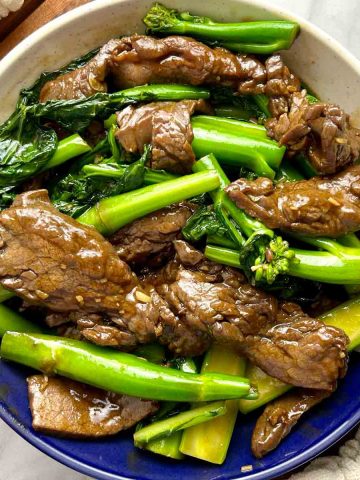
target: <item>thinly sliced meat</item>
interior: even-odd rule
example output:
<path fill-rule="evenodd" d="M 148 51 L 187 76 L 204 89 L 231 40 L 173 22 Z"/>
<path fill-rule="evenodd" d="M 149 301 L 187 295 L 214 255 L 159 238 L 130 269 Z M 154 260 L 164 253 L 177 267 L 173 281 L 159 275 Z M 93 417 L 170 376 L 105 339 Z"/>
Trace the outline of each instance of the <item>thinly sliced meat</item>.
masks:
<path fill-rule="evenodd" d="M 120 258 L 132 266 L 138 266 L 139 268 L 160 266 L 166 262 L 174 253 L 173 241 L 181 236 L 181 231 L 189 217 L 191 216 L 195 209 L 195 205 L 190 203 L 183 203 L 170 206 L 155 212 L 135 221 L 119 230 L 108 239 L 114 246 Z"/>
<path fill-rule="evenodd" d="M 278 141 L 280 145 L 286 145 L 288 149 L 286 153 L 290 156 L 300 152 L 305 153 L 313 166 L 321 174 L 332 174 L 353 163 L 360 157 L 360 130 L 351 126 L 349 117 L 338 105 L 322 103 L 310 104 L 306 96 L 306 90 L 292 94 L 289 101 L 289 105 L 283 101 L 285 97 L 280 97 L 284 108 L 279 106 L 280 100 L 272 99 L 271 103 L 273 111 L 276 115 L 266 122 L 268 135 Z"/>
<path fill-rule="evenodd" d="M 61 377 L 48 377 L 44 375 L 35 375 L 27 378 L 28 392 L 32 417 L 32 425 L 35 430 L 48 434 L 80 438 L 102 437 L 116 434 L 133 426 L 141 420 L 154 412 L 158 409 L 158 404 L 153 401 L 108 392 Z"/>
<path fill-rule="evenodd" d="M 266 178 L 259 178 L 253 181 L 244 179 L 240 179 L 232 183 L 226 190 L 233 201 L 241 208 L 264 223 L 270 228 L 279 228 L 286 231 L 314 236 L 338 237 L 360 229 L 360 165 L 354 165 L 335 175 L 326 177 L 314 177 L 310 179 L 293 182 L 280 182 L 274 186 L 272 181 Z"/>
<path fill-rule="evenodd" d="M 340 329 L 324 325 L 321 321 L 312 318 L 305 314 L 298 305 L 287 303 L 279 304 L 274 297 L 249 285 L 242 274 L 234 269 L 223 267 L 195 256 L 189 257 L 189 247 L 185 250 L 185 242 L 177 240 L 178 257 L 159 272 L 144 279 L 155 286 L 157 292 L 180 321 L 195 332 L 201 332 L 214 341 L 231 346 L 244 354 L 267 373 L 287 383 L 305 387 L 332 390 L 337 379 L 345 374 L 347 362 L 346 349 L 349 340 Z M 180 260 L 185 251 L 187 261 L 185 267 Z"/>
<path fill-rule="evenodd" d="M 82 224 L 56 210 L 51 204 L 46 190 L 39 190 L 18 195 L 10 208 L 0 213 L 0 252 L 2 261 L 0 267 L 0 283 L 31 304 L 41 306 L 57 312 L 63 312 L 66 317 L 75 321 L 80 317 L 96 315 L 107 319 L 109 326 L 115 325 L 112 320 L 116 321 L 118 344 L 124 343 L 127 348 L 136 344 L 154 341 L 155 337 L 154 329 L 159 317 L 157 307 L 151 302 L 143 301 L 144 293 L 136 277 L 125 262 L 119 258 L 113 246 L 93 228 Z M 104 343 L 108 332 L 100 332 L 100 337 Z M 58 324 L 62 321 L 58 317 L 52 321 Z M 110 344 L 114 345 L 113 335 Z"/>
<path fill-rule="evenodd" d="M 97 311 L 101 308 L 111 312 L 119 312 L 124 296 L 136 286 L 136 278 L 125 262 L 119 259 L 114 249 L 94 228 L 84 225 L 57 211 L 51 204 L 46 189 L 19 194 L 10 208 L 1 212 L 0 221 L 1 256 L 0 281 L 3 286 L 15 292 L 30 303 L 41 303 L 55 311 L 74 311 L 78 310 Z"/>
<path fill-rule="evenodd" d="M 67 100 L 86 97 L 93 95 L 99 92 L 107 92 L 107 87 L 106 78 L 109 72 L 109 59 L 114 55 L 116 56 L 119 50 L 119 40 L 114 39 L 110 41 L 101 48 L 97 55 L 84 66 L 65 74 L 59 76 L 52 80 L 45 83 L 40 92 L 40 102 L 45 102 L 51 100 Z"/>
<path fill-rule="evenodd" d="M 177 83 L 194 85 L 215 84 L 233 86 L 240 91 L 255 93 L 263 90 L 266 77 L 265 69 L 261 62 L 249 55 L 236 55 L 223 48 L 211 48 L 191 38 L 180 36 L 171 36 L 159 39 L 143 35 L 133 35 L 133 36 L 110 40 L 88 64 L 80 68 L 46 83 L 41 92 L 40 98 L 42 102 L 52 99 L 68 99 L 91 95 L 96 92 L 106 90 L 106 80 L 109 79 L 119 89 L 152 83 Z"/>
<path fill-rule="evenodd" d="M 252 452 L 257 458 L 261 458 L 268 453 L 276 448 L 285 437 L 289 434 L 292 429 L 306 412 L 313 407 L 329 396 L 332 392 L 321 390 L 312 390 L 300 389 L 283 396 L 267 405 L 264 411 L 257 421 L 252 436 L 252 440 L 251 444 Z"/>
<path fill-rule="evenodd" d="M 182 174 L 190 172 L 195 159 L 191 145 L 193 138 L 193 133 L 190 121 L 190 117 L 196 112 L 211 113 L 211 109 L 204 100 L 184 100 L 177 102 L 156 102 L 137 107 L 129 106 L 117 114 L 117 120 L 119 127 L 116 133 L 116 137 L 126 151 L 133 153 L 143 152 L 145 144 L 152 144 L 151 161 L 151 167 L 155 169 L 164 169 L 171 172 Z"/>

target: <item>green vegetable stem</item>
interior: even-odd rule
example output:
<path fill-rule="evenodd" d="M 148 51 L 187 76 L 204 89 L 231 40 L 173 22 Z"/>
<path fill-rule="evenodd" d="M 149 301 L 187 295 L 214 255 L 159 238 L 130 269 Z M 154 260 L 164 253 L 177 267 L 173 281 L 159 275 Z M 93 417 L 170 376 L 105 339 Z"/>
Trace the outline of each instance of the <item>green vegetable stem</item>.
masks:
<path fill-rule="evenodd" d="M 117 393 L 159 400 L 182 402 L 209 401 L 223 399 L 231 399 L 244 397 L 251 398 L 256 398 L 256 393 L 247 380 L 236 376 L 221 374 L 210 374 L 202 375 L 182 372 L 154 364 L 130 354 L 114 351 L 76 340 L 39 334 L 31 334 L 8 332 L 3 337 L 0 354 L 3 359 L 12 360 L 49 374 L 58 374 L 90 385 Z"/>
<path fill-rule="evenodd" d="M 279 167 L 285 151 L 285 147 L 279 147 L 276 142 L 272 141 L 267 137 L 265 128 L 262 126 L 236 120 L 209 116 L 194 116 L 191 121 L 194 137 L 192 147 L 196 156 L 200 158 L 211 153 L 215 155 L 219 162 L 229 165 L 240 167 L 245 167 L 253 171 L 260 176 L 265 176 L 271 178 L 275 178 L 275 170 Z"/>
<path fill-rule="evenodd" d="M 134 445 L 141 448 L 145 445 L 152 441 L 169 436 L 177 432 L 198 424 L 209 421 L 226 413 L 226 407 L 225 402 L 220 401 L 214 402 L 180 413 L 177 415 L 161 421 L 153 423 L 137 431 L 134 435 Z"/>
<path fill-rule="evenodd" d="M 173 9 L 169 9 L 159 3 L 155 3 L 150 9 L 143 20 L 147 28 L 148 33 L 157 34 L 175 34 L 186 35 L 198 38 L 205 42 L 214 43 L 235 51 L 242 52 L 260 54 L 269 54 L 282 49 L 287 49 L 291 46 L 299 31 L 299 24 L 288 21 L 258 21 L 235 23 L 222 23 L 216 22 L 207 17 L 195 16 L 187 12 L 179 12 Z"/>
<path fill-rule="evenodd" d="M 220 417 L 213 419 L 209 422 L 203 423 L 186 429 L 183 434 L 180 449 L 182 453 L 216 464 L 222 464 L 226 457 L 236 420 L 238 411 L 238 400 L 228 400 L 225 402 L 226 408 L 226 413 Z M 216 372 L 226 373 L 236 375 L 243 375 L 245 371 L 246 360 L 230 349 L 226 347 L 215 345 L 207 352 L 202 366 L 201 373 Z"/>
<path fill-rule="evenodd" d="M 154 185 L 150 185 L 139 189 L 116 196 L 100 200 L 95 206 L 91 208 L 78 218 L 81 223 L 92 225 L 104 235 L 109 235 L 128 223 L 147 214 L 169 205 L 195 196 L 213 190 L 219 186 L 219 179 L 215 172 L 201 172 L 194 174 L 188 175 Z"/>

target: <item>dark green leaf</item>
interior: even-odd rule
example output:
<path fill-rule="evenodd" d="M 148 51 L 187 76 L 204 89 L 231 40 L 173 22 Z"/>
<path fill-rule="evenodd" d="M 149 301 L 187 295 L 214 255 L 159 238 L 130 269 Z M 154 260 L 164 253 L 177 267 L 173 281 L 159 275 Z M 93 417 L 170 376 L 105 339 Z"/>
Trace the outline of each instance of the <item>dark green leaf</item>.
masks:
<path fill-rule="evenodd" d="M 211 102 L 215 107 L 217 114 L 228 117 L 246 121 L 252 118 L 255 118 L 262 122 L 266 117 L 263 111 L 259 107 L 251 95 L 240 95 L 232 89 L 228 87 L 213 87 L 211 90 Z M 229 109 L 232 105 L 234 108 L 233 113 Z M 223 114 L 221 108 L 227 106 L 228 108 L 223 108 Z"/>
<path fill-rule="evenodd" d="M 57 145 L 57 137 L 54 131 L 50 129 L 43 129 L 29 125 L 21 132 L 20 141 L 16 138 L 4 138 L 0 140 L 0 186 L 13 185 L 17 184 L 36 173 L 51 157 L 55 153 Z"/>
<path fill-rule="evenodd" d="M 51 197 L 52 202 L 60 211 L 74 217 L 78 217 L 97 202 L 103 198 L 109 197 L 138 188 L 143 184 L 145 170 L 144 166 L 148 158 L 150 149 L 146 148 L 142 157 L 137 161 L 129 165 L 124 165 L 116 163 L 113 159 L 103 161 L 97 164 L 87 165 L 83 166 L 79 172 L 73 172 L 64 177 L 55 187 L 52 192 Z"/>
<path fill-rule="evenodd" d="M 204 206 L 198 208 L 194 214 L 189 218 L 186 224 L 182 230 L 182 233 L 186 240 L 195 242 L 200 240 L 203 236 L 208 235 L 218 235 L 222 236 L 226 234 L 226 229 L 219 220 L 215 212 Z"/>

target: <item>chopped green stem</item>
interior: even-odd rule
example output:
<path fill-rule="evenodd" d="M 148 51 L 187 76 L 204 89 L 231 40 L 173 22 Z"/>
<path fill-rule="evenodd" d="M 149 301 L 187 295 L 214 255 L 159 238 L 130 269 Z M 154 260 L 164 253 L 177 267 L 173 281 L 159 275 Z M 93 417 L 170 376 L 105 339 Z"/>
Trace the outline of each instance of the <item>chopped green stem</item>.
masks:
<path fill-rule="evenodd" d="M 127 168 L 127 164 L 122 167 L 117 165 L 115 169 L 111 164 L 104 163 L 102 164 L 93 164 L 85 165 L 82 170 L 86 175 L 88 177 L 97 177 L 122 178 Z M 178 178 L 178 176 L 167 172 L 162 170 L 155 170 L 145 167 L 144 180 L 144 185 L 150 185 Z"/>
<path fill-rule="evenodd" d="M 291 249 L 295 254 L 295 258 L 299 261 L 289 261 L 289 267 L 288 274 L 293 276 L 315 281 L 344 285 L 360 283 L 360 255 L 356 254 L 347 254 L 340 257 L 328 252 L 320 251 L 313 251 L 297 249 Z M 239 268 L 241 267 L 238 251 L 212 245 L 207 245 L 205 252 L 205 256 L 211 260 Z"/>
<path fill-rule="evenodd" d="M 51 100 L 44 103 L 36 103 L 26 107 L 25 114 L 31 117 L 43 118 L 55 121 L 65 128 L 74 132 L 78 132 L 84 130 L 91 122 L 94 118 L 105 118 L 113 112 L 130 104 L 141 102 L 161 101 L 164 100 L 173 101 L 185 99 L 207 99 L 210 95 L 209 91 L 201 87 L 196 87 L 184 85 L 157 85 L 144 85 L 128 89 L 113 93 L 99 92 L 91 96 L 68 100 Z"/>
<path fill-rule="evenodd" d="M 60 165 L 73 158 L 88 152 L 92 149 L 83 139 L 79 134 L 74 134 L 70 136 L 65 138 L 59 142 L 55 153 L 52 157 L 42 169 L 41 172 L 54 168 Z"/>
<path fill-rule="evenodd" d="M 338 238 L 337 237 L 337 241 L 341 244 L 345 246 L 355 248 L 359 248 L 360 250 L 360 240 L 355 233 L 351 233 Z"/>
<path fill-rule="evenodd" d="M 228 265 L 237 268 L 241 268 L 240 259 L 240 255 L 238 251 L 223 247 L 219 246 L 211 245 L 207 245 L 204 253 L 206 258 L 218 263 Z"/>
<path fill-rule="evenodd" d="M 173 433 L 210 420 L 226 413 L 225 401 L 218 401 L 198 407 L 161 421 L 149 425 L 137 431 L 134 435 L 134 445 L 141 448 L 149 442 L 154 440 L 172 435 Z"/>
<path fill-rule="evenodd" d="M 158 3 L 153 5 L 143 20 L 147 28 L 150 33 L 176 34 L 192 36 L 211 43 L 215 42 L 234 51 L 258 54 L 269 54 L 282 49 L 287 49 L 291 46 L 299 31 L 299 24 L 292 22 L 283 20 L 273 21 L 259 21 L 232 23 L 225 23 L 215 22 L 207 17 L 194 16 L 186 12 L 181 13 L 176 10 L 169 9 Z"/>
<path fill-rule="evenodd" d="M 177 430 L 179 431 L 175 431 L 168 436 L 166 436 L 152 440 L 145 444 L 139 447 L 160 455 L 170 458 L 178 460 L 183 460 L 184 456 L 180 451 L 180 447 L 182 436 L 182 430 Z"/>
<path fill-rule="evenodd" d="M 78 218 L 81 223 L 92 225 L 101 233 L 105 235 L 109 235 L 125 225 L 147 214 L 174 203 L 191 198 L 200 194 L 205 193 L 217 188 L 219 184 L 218 176 L 213 172 L 202 172 L 181 177 L 158 184 L 148 186 L 116 196 L 104 199 L 99 202 Z"/>
<path fill-rule="evenodd" d="M 150 185 L 158 183 L 160 183 L 178 178 L 178 175 L 172 174 L 168 172 L 161 170 L 154 170 L 146 167 L 145 169 L 144 180 L 144 184 L 146 185 Z"/>
<path fill-rule="evenodd" d="M 210 194 L 214 202 L 215 208 L 220 205 L 227 215 L 232 218 L 235 222 L 248 237 L 256 230 L 273 237 L 273 232 L 265 227 L 258 221 L 247 215 L 244 211 L 237 207 L 234 203 L 223 190 L 223 189 L 231 183 L 224 171 L 213 154 L 209 154 L 202 158 L 193 165 L 193 172 L 208 171 L 215 171 L 220 179 L 220 187 L 212 192 Z M 237 235 L 234 239 L 241 245 L 243 245 L 245 241 L 237 228 Z"/>
<path fill-rule="evenodd" d="M 24 318 L 16 312 L 5 306 L 0 304 L 0 337 L 2 337 L 7 331 L 31 333 L 41 333 L 43 330 L 39 325 Z"/>
<path fill-rule="evenodd" d="M 165 400 L 181 402 L 207 401 L 240 398 L 244 396 L 248 398 L 256 398 L 256 393 L 246 379 L 224 374 L 212 374 L 202 375 L 182 372 L 151 363 L 133 355 L 108 349 L 76 340 L 46 335 L 8 332 L 3 337 L 0 354 L 2 358 L 20 363 L 44 372 L 48 374 L 57 374 L 113 392 L 157 400 Z"/>
<path fill-rule="evenodd" d="M 168 436 L 163 437 L 150 441 L 141 447 L 151 452 L 175 459 L 181 459 L 185 457 L 180 451 L 180 445 L 182 437 L 182 432 L 181 430 L 175 431 Z M 194 361 L 192 358 L 178 357 L 172 362 L 172 366 L 181 371 L 189 373 L 196 373 L 197 369 Z M 170 413 L 176 406 L 176 402 L 167 402 L 162 405 L 162 411 L 166 410 Z"/>
<path fill-rule="evenodd" d="M 104 120 L 104 125 L 105 129 L 109 130 L 111 127 L 117 123 L 117 114 L 115 113 L 113 114 L 111 114 L 108 118 Z"/>
<path fill-rule="evenodd" d="M 201 157 L 213 153 L 220 162 L 225 164 L 239 167 L 242 166 L 253 171 L 260 176 L 265 176 L 273 179 L 276 173 L 273 169 L 279 166 L 285 151 L 285 147 L 279 147 L 276 142 L 264 138 L 259 135 L 257 130 L 251 127 L 247 133 L 242 134 L 235 128 L 226 130 L 223 125 L 224 120 L 232 122 L 236 122 L 236 120 L 217 118 L 222 122 L 215 126 L 213 118 L 209 121 L 206 116 L 193 117 L 191 121 L 193 129 L 194 139 L 192 143 L 192 147 L 196 156 Z M 243 128 L 239 124 L 239 130 Z"/>
<path fill-rule="evenodd" d="M 207 115 L 198 115 L 194 118 L 196 123 L 206 126 L 210 129 L 221 130 L 225 132 L 230 132 L 242 136 L 251 136 L 263 139 L 273 145 L 275 144 L 267 135 L 265 127 L 255 123 L 233 119 Z M 268 162 L 271 167 L 275 168 L 279 168 L 279 161 L 271 159 Z"/>
<path fill-rule="evenodd" d="M 210 422 L 200 424 L 189 428 L 184 431 L 180 448 L 182 453 L 216 464 L 222 464 L 225 459 L 232 435 L 238 411 L 238 400 L 229 400 L 225 402 L 226 408 L 226 413 L 221 417 L 214 419 Z M 245 369 L 246 363 L 245 359 L 241 357 L 229 348 L 215 345 L 207 353 L 204 360 L 201 371 L 203 373 L 213 372 L 226 373 L 236 375 L 243 375 Z"/>
<path fill-rule="evenodd" d="M 316 247 L 320 249 L 331 253 L 339 257 L 345 257 L 349 255 L 354 255 L 352 256 L 360 255 L 360 251 L 353 248 L 342 245 L 337 242 L 333 239 L 322 237 L 310 237 L 305 235 L 297 234 L 291 234 L 292 237 L 303 242 Z"/>
<path fill-rule="evenodd" d="M 224 236 L 216 235 L 208 235 L 207 240 L 207 244 L 211 244 L 224 247 L 231 249 L 235 249 L 237 248 L 237 244 L 235 243 L 230 239 Z"/>
<path fill-rule="evenodd" d="M 235 119 L 240 120 L 244 120 L 249 121 L 252 117 L 251 112 L 248 110 L 239 106 L 233 105 L 225 105 L 221 106 L 215 107 L 215 113 L 217 117 L 222 117 Z"/>
<path fill-rule="evenodd" d="M 177 84 L 155 84 L 151 85 L 142 85 L 117 92 L 108 94 L 111 103 L 116 104 L 124 104 L 136 102 L 167 101 L 176 101 L 186 99 L 208 99 L 210 96 L 210 92 L 206 88 Z"/>
<path fill-rule="evenodd" d="M 236 243 L 240 246 L 244 244 L 245 240 L 239 229 L 236 226 L 237 216 L 241 211 L 235 207 L 230 214 L 229 206 L 231 207 L 232 201 L 227 196 L 223 190 L 230 182 L 224 172 L 221 168 L 213 154 L 209 154 L 193 164 L 193 172 L 199 172 L 212 171 L 217 174 L 220 182 L 219 188 L 209 193 L 214 203 L 214 209 L 222 221 L 222 222 L 227 228 L 229 234 Z"/>

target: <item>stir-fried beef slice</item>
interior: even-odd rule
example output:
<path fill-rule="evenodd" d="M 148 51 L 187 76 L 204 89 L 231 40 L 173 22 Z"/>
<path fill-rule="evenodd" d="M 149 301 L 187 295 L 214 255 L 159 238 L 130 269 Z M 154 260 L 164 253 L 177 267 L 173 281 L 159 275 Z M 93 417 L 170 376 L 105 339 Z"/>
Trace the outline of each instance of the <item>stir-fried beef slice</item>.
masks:
<path fill-rule="evenodd" d="M 360 154 L 360 130 L 352 127 L 349 121 L 349 117 L 338 105 L 322 103 L 310 104 L 306 96 L 306 90 L 292 94 L 288 111 L 283 112 L 279 111 L 280 115 L 268 120 L 266 124 L 268 135 L 278 141 L 280 145 L 286 145 L 288 149 L 287 154 L 292 155 L 303 151 L 317 171 L 322 174 L 332 174 L 357 160 Z"/>
<path fill-rule="evenodd" d="M 288 111 L 288 101 L 294 93 L 300 90 L 301 86 L 301 82 L 289 69 L 283 62 L 280 55 L 274 55 L 265 60 L 266 76 L 267 79 L 264 92 L 269 98 L 269 102 L 268 107 L 272 116 L 276 117 Z"/>
<path fill-rule="evenodd" d="M 71 72 L 46 83 L 41 92 L 40 98 L 42 102 L 52 99 L 66 99 L 77 98 L 91 95 L 99 91 L 106 91 L 107 87 L 106 80 L 110 79 L 117 88 L 125 88 L 152 83 L 178 83 L 194 85 L 215 84 L 232 86 L 243 93 L 258 93 L 263 90 L 266 77 L 265 67 L 254 57 L 247 55 L 236 55 L 223 48 L 211 48 L 191 38 L 180 36 L 171 36 L 159 39 L 143 35 L 133 35 L 133 36 L 110 40 L 88 64 Z"/>
<path fill-rule="evenodd" d="M 267 405 L 264 411 L 257 421 L 252 436 L 251 448 L 255 457 L 260 458 L 276 448 L 280 443 L 290 432 L 304 414 L 313 407 L 329 396 L 332 392 L 321 390 L 314 390 L 300 389 L 283 396 Z"/>
<path fill-rule="evenodd" d="M 180 83 L 193 85 L 214 84 L 233 86 L 241 92 L 262 90 L 266 75 L 265 69 L 261 63 L 253 57 L 248 55 L 236 55 L 223 48 L 211 48 L 189 37 L 177 36 L 170 36 L 160 39 L 142 35 L 136 35 L 122 39 L 124 51 L 112 60 L 111 70 L 115 84 L 120 88 L 125 88 L 148 83 Z"/>
<path fill-rule="evenodd" d="M 120 258 L 132 266 L 145 267 L 156 267 L 161 265 L 172 256 L 174 252 L 173 241 L 181 236 L 181 231 L 188 219 L 194 211 L 195 206 L 189 202 L 176 204 L 157 211 L 131 223 L 119 230 L 108 239 L 114 246 Z"/>
<path fill-rule="evenodd" d="M 1 212 L 0 219 L 1 260 L 0 271 L 0 283 L 30 303 L 43 305 L 55 311 L 72 311 L 81 310 L 93 312 L 99 311 L 100 307 L 110 312 L 118 313 L 120 308 L 125 308 L 123 297 L 136 286 L 136 278 L 126 264 L 119 259 L 114 249 L 94 228 L 83 225 L 56 210 L 51 204 L 46 189 L 19 194 L 10 208 Z"/>
<path fill-rule="evenodd" d="M 48 377 L 44 375 L 35 375 L 28 378 L 28 392 L 32 417 L 32 424 L 34 429 L 44 433 L 79 438 L 101 437 L 115 434 L 131 427 L 144 418 L 158 410 L 158 404 L 153 401 L 108 392 L 60 377 Z"/>
<path fill-rule="evenodd" d="M 0 250 L 2 261 L 0 267 L 0 283 L 31 304 L 42 306 L 57 312 L 63 312 L 71 320 L 76 322 L 88 316 L 92 322 L 94 314 L 98 322 L 92 325 L 99 344 L 134 346 L 137 342 L 146 343 L 155 340 L 154 326 L 159 318 L 157 307 L 143 291 L 140 287 L 137 279 L 126 264 L 118 256 L 113 246 L 98 233 L 94 228 L 80 224 L 75 220 L 57 211 L 51 204 L 45 189 L 19 195 L 10 208 L 0 213 Z M 108 324 L 99 325 L 99 317 L 108 319 Z M 54 323 L 62 323 L 58 317 Z M 82 330 L 87 331 L 83 324 Z"/>
<path fill-rule="evenodd" d="M 109 72 L 109 60 L 114 55 L 116 56 L 120 48 L 119 40 L 114 39 L 110 41 L 101 48 L 97 55 L 84 66 L 76 69 L 68 73 L 59 76 L 52 80 L 45 83 L 40 93 L 40 102 L 45 102 L 51 100 L 67 100 L 86 97 L 93 95 L 99 92 L 107 92 L 107 87 L 106 78 Z"/>
<path fill-rule="evenodd" d="M 137 107 L 129 106 L 117 114 L 117 120 L 119 127 L 116 134 L 118 140 L 126 151 L 134 153 L 143 151 L 145 144 L 152 144 L 150 167 L 156 169 L 164 169 L 171 172 L 182 174 L 191 172 L 191 167 L 196 159 L 191 146 L 193 135 L 190 118 L 195 112 L 211 113 L 211 109 L 204 100 L 184 100 L 177 102 L 156 102 Z"/>
<path fill-rule="evenodd" d="M 189 257 L 190 246 L 185 249 L 186 242 L 176 241 L 178 257 L 158 273 L 149 276 L 144 280 L 155 286 L 156 290 L 182 324 L 187 326 L 195 332 L 201 332 L 213 341 L 230 345 L 244 354 L 267 373 L 287 383 L 310 388 L 332 389 L 337 379 L 345 373 L 347 362 L 346 350 L 348 339 L 341 330 L 327 326 L 303 313 L 300 307 L 292 303 L 279 304 L 274 297 L 249 285 L 239 271 L 226 267 L 219 268 L 217 264 L 202 260 L 199 256 Z M 181 264 L 181 257 L 185 250 L 186 266 Z"/>
<path fill-rule="evenodd" d="M 248 213 L 264 222 L 270 228 L 278 228 L 287 231 L 314 236 L 321 236 L 336 237 L 359 230 L 360 226 L 360 165 L 354 165 L 335 175 L 324 177 L 314 177 L 310 179 L 293 182 L 280 182 L 274 186 L 272 181 L 266 178 L 259 178 L 253 181 L 244 179 L 240 179 L 232 183 L 226 190 L 233 201 Z"/>
<path fill-rule="evenodd" d="M 244 348 L 245 355 L 255 364 L 272 376 L 292 385 L 321 389 L 332 391 L 338 378 L 345 376 L 347 365 L 347 346 L 349 342 L 347 336 L 339 329 L 325 325 L 320 321 L 312 318 L 301 312 L 299 318 L 288 318 L 286 323 L 275 324 L 253 336 L 247 336 Z"/>

